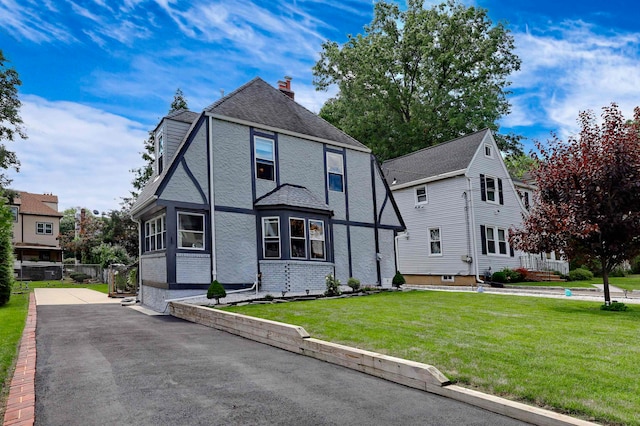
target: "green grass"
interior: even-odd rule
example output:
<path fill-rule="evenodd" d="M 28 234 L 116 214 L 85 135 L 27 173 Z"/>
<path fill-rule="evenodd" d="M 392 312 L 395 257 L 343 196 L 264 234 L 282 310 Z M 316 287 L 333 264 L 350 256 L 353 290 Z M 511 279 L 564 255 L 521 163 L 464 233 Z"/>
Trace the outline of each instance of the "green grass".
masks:
<path fill-rule="evenodd" d="M 454 382 L 489 393 L 609 424 L 640 425 L 640 347 L 639 342 L 640 306 L 633 305 L 628 312 L 606 312 L 599 309 L 601 303 L 487 294 L 414 291 L 386 293 L 358 298 L 334 299 L 267 305 L 252 305 L 228 308 L 232 311 L 302 326 L 314 337 L 434 365 Z"/>
<path fill-rule="evenodd" d="M 64 281 L 35 281 L 29 283 L 29 290 L 22 293 L 12 293 L 9 303 L 0 307 L 0 382 L 2 385 L 0 393 L 0 419 L 2 416 L 11 378 L 13 372 L 19 344 L 24 328 L 28 311 L 29 298 L 29 294 L 35 288 L 89 288 L 103 293 L 108 294 L 108 284 L 76 284 L 72 282 Z M 19 292 L 20 283 L 14 284 L 14 291 Z"/>
<path fill-rule="evenodd" d="M 630 290 L 640 290 L 640 275 L 636 274 L 637 275 L 629 275 L 625 277 L 609 277 L 609 284 L 623 289 Z M 582 281 L 583 283 L 596 284 L 602 284 L 603 282 L 602 277 L 596 277 L 591 280 L 586 281 Z"/>

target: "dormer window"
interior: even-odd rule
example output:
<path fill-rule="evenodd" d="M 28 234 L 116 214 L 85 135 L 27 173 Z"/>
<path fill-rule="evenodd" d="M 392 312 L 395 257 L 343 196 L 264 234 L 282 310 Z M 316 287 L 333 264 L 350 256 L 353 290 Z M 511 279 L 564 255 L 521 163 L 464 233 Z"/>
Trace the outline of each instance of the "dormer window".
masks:
<path fill-rule="evenodd" d="M 269 139 L 258 137 L 254 137 L 255 153 L 255 168 L 256 178 L 273 181 L 275 180 L 274 141 Z"/>
<path fill-rule="evenodd" d="M 158 147 L 157 162 L 158 174 L 161 174 L 163 170 L 164 147 L 163 135 L 162 131 L 161 133 L 159 133 L 157 137 L 158 141 Z"/>

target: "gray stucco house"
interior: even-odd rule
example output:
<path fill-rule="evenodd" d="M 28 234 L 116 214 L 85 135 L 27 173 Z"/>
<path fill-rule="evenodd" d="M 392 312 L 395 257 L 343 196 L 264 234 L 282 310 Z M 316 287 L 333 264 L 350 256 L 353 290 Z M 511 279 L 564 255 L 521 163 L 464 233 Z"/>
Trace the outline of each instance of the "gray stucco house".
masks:
<path fill-rule="evenodd" d="M 249 287 L 258 280 L 260 290 L 276 294 L 283 292 L 325 291 L 325 275 L 333 274 L 344 283 L 350 277 L 359 278 L 363 284 L 388 284 L 396 271 L 394 243 L 396 234 L 404 229 L 404 224 L 377 162 L 368 148 L 295 102 L 288 79 L 274 88 L 258 77 L 198 113 L 182 110 L 164 117 L 154 131 L 157 155 L 154 174 L 130 211 L 140 226 L 140 297 L 143 304 L 163 310 L 167 299 L 203 294 L 215 278 L 228 289 Z"/>

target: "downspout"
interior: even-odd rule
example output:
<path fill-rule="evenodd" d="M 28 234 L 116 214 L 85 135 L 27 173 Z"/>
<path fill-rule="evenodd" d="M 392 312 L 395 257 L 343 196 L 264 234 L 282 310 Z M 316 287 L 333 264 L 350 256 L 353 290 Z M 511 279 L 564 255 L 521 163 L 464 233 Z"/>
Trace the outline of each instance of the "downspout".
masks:
<path fill-rule="evenodd" d="M 138 289 L 137 293 L 139 297 L 137 298 L 141 304 L 143 299 L 142 286 L 142 272 L 141 274 L 142 268 L 142 263 L 141 259 L 142 251 L 142 245 L 145 240 L 141 241 L 140 236 L 142 232 L 141 223 L 140 219 L 134 219 L 133 217 L 131 218 L 138 226 L 138 238 L 139 242 L 138 253 L 138 262 L 137 281 L 137 285 Z"/>
<path fill-rule="evenodd" d="M 397 234 L 394 239 L 395 249 L 395 255 L 396 271 L 400 271 L 399 262 L 399 247 L 398 242 L 400 237 L 407 239 L 409 238 L 409 234 L 407 230 Z"/>
<path fill-rule="evenodd" d="M 475 266 L 475 278 L 477 282 L 482 284 L 485 282 L 480 278 L 479 271 L 479 265 L 477 251 L 478 250 L 477 245 L 476 236 L 475 229 L 476 231 L 475 214 L 473 204 L 473 196 L 472 181 L 470 177 L 467 177 L 468 183 L 469 203 L 470 207 L 471 221 L 472 232 L 471 233 L 473 245 L 473 256 L 472 260 Z"/>
<path fill-rule="evenodd" d="M 208 170 L 209 168 L 210 209 L 211 243 L 211 265 L 212 269 L 211 272 L 213 280 L 217 280 L 217 261 L 216 248 L 215 225 L 215 208 L 214 185 L 213 155 L 213 131 L 211 123 L 212 119 L 209 116 L 207 124 L 209 131 L 208 138 L 209 136 L 208 147 L 209 157 L 208 161 L 209 165 Z"/>

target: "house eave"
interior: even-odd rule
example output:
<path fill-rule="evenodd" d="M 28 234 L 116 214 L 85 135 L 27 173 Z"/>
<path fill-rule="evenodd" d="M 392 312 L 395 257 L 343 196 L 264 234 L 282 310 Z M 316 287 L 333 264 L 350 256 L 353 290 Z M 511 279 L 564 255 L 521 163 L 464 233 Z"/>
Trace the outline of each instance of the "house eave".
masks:
<path fill-rule="evenodd" d="M 321 143 L 362 152 L 371 153 L 370 149 L 347 144 L 335 141 L 295 132 L 271 126 L 240 119 L 223 115 L 208 113 L 207 111 L 206 115 L 212 118 L 230 122 L 247 126 L 254 127 L 279 133 L 303 139 L 305 139 Z"/>
<path fill-rule="evenodd" d="M 149 197 L 146 201 L 139 206 L 135 208 L 130 211 L 130 216 L 134 219 L 138 212 L 139 213 L 149 206 L 154 202 L 158 200 L 158 196 L 156 195 L 152 195 L 154 196 Z"/>
<path fill-rule="evenodd" d="M 388 185 L 392 192 L 393 191 L 410 187 L 440 180 L 457 176 L 461 176 L 466 174 L 467 169 L 462 169 L 453 171 L 412 181 L 401 184 L 395 185 Z"/>

